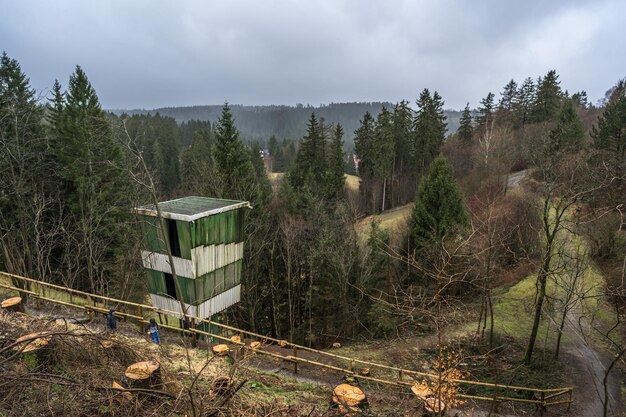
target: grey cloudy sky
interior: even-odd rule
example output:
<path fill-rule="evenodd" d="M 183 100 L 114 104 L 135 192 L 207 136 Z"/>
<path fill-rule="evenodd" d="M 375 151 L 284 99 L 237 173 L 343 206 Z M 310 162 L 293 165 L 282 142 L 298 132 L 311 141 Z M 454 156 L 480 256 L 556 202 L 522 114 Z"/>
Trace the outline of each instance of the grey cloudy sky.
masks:
<path fill-rule="evenodd" d="M 85 69 L 105 108 L 152 108 L 166 106 L 231 103 L 252 104 L 314 104 L 350 101 L 383 101 L 414 100 L 425 86 L 440 92 L 449 108 L 462 108 L 468 100 L 473 108 L 490 91 L 498 93 L 508 80 L 536 77 L 556 68 L 564 88 L 574 91 L 585 89 L 594 103 L 626 72 L 626 29 L 622 23 L 626 12 L 626 0 L 568 1 L 555 0 L 401 1 L 330 0 L 318 1 L 234 1 L 78 0 L 72 1 L 0 0 L 0 48 L 19 61 L 37 90 L 49 90 L 56 77 L 65 85 L 76 63 Z"/>

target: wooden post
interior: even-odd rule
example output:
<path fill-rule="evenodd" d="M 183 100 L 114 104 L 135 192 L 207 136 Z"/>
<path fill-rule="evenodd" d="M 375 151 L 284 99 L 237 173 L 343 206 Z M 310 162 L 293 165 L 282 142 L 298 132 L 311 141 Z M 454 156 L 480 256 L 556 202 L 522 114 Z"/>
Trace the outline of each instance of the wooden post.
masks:
<path fill-rule="evenodd" d="M 539 408 L 540 410 L 540 416 L 543 416 L 546 409 L 545 402 L 545 392 L 543 391 L 541 391 L 540 398 L 541 403 Z"/>
<path fill-rule="evenodd" d="M 197 334 L 198 333 L 194 332 L 192 334 L 192 347 L 195 348 L 197 347 Z M 190 321 L 190 330 L 195 329 L 195 319 L 192 318 Z"/>
<path fill-rule="evenodd" d="M 403 377 L 403 373 L 402 370 L 399 370 L 398 373 L 399 380 L 402 381 Z"/>
<path fill-rule="evenodd" d="M 568 413 L 569 412 L 571 407 L 571 403 L 573 402 L 573 389 L 570 389 L 569 392 L 569 401 L 567 409 Z"/>
<path fill-rule="evenodd" d="M 44 294 L 43 293 L 43 286 L 40 284 L 39 284 L 36 286 L 37 290 L 36 292 L 40 295 Z M 36 299 L 35 304 L 37 309 L 41 309 L 41 299 L 38 297 L 34 298 Z"/>
<path fill-rule="evenodd" d="M 350 371 L 353 372 L 354 372 L 354 360 L 352 360 L 350 364 Z"/>
<path fill-rule="evenodd" d="M 298 362 L 296 361 L 294 361 L 294 374 L 297 374 L 298 372 Z M 293 346 L 293 356 L 297 358 L 297 347 L 295 346 Z"/>

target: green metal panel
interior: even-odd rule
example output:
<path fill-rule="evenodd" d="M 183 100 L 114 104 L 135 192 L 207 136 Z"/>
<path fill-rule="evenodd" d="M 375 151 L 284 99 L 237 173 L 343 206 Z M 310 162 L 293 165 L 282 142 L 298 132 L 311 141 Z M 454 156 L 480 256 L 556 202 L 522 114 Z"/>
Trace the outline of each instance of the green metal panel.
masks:
<path fill-rule="evenodd" d="M 149 293 L 155 294 L 166 293 L 166 288 L 165 283 L 164 276 L 162 272 L 146 269 L 148 280 Z"/>
<path fill-rule="evenodd" d="M 235 286 L 240 284 L 241 282 L 241 278 L 243 267 L 243 260 L 241 259 L 234 263 L 235 267 Z"/>
<path fill-rule="evenodd" d="M 225 276 L 224 272 L 224 268 L 221 268 L 214 271 L 215 275 L 215 277 L 214 294 L 218 294 L 225 291 L 225 285 L 224 280 Z"/>
<path fill-rule="evenodd" d="M 156 252 L 165 252 L 166 249 L 162 241 L 159 237 L 158 230 L 156 224 L 156 218 L 148 216 L 141 216 L 142 223 L 142 228 L 146 244 L 149 251 Z"/>
<path fill-rule="evenodd" d="M 185 259 L 191 259 L 191 242 L 192 244 L 191 235 L 191 227 L 190 222 L 185 222 L 176 220 L 176 228 L 178 235 L 179 245 L 181 253 L 181 257 Z"/>
<path fill-rule="evenodd" d="M 180 289 L 183 294 L 183 299 L 185 303 L 189 304 L 193 304 L 196 302 L 197 296 L 196 298 L 195 280 L 193 279 L 177 276 L 178 281 L 180 285 Z"/>
<path fill-rule="evenodd" d="M 224 268 L 225 282 L 224 290 L 227 290 L 234 287 L 235 285 L 235 265 L 236 264 L 232 263 L 228 265 L 227 264 Z"/>

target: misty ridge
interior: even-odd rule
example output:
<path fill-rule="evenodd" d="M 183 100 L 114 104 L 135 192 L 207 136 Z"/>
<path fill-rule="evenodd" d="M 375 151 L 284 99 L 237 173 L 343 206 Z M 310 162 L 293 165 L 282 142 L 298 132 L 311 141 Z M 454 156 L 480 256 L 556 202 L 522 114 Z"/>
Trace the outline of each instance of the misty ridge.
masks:
<path fill-rule="evenodd" d="M 369 111 L 375 118 L 384 106 L 391 111 L 395 104 L 388 102 L 354 102 L 350 103 L 333 103 L 317 106 L 297 104 L 296 106 L 280 105 L 230 105 L 237 127 L 243 138 L 249 141 L 266 140 L 272 136 L 279 138 L 299 139 L 306 135 L 307 121 L 312 113 L 329 124 L 341 124 L 345 133 L 345 149 L 353 150 L 354 144 L 354 132 L 359 126 L 364 114 Z M 194 120 L 216 122 L 221 115 L 223 105 L 204 105 L 156 108 L 151 110 L 141 109 L 109 109 L 118 116 L 123 114 L 134 115 L 160 115 L 174 118 L 178 124 L 184 123 Z M 444 111 L 447 121 L 448 134 L 454 133 L 459 129 L 461 112 L 449 109 Z M 189 138 L 183 137 L 183 142 Z M 186 146 L 191 143 L 182 143 Z"/>

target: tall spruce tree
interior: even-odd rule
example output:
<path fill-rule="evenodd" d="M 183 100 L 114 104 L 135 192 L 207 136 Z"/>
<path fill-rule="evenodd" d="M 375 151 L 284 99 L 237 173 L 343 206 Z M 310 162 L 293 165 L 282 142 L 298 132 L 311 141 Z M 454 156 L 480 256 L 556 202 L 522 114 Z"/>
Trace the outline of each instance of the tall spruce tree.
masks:
<path fill-rule="evenodd" d="M 518 86 L 514 79 L 511 79 L 505 86 L 501 94 L 499 105 L 498 104 L 499 109 L 508 112 L 512 111 L 516 100 L 518 91 L 517 90 Z"/>
<path fill-rule="evenodd" d="M 469 103 L 467 103 L 462 113 L 460 120 L 460 126 L 457 133 L 457 137 L 461 142 L 466 144 L 471 142 L 473 135 L 474 128 L 472 123 L 473 121 L 469 106 Z"/>
<path fill-rule="evenodd" d="M 319 191 L 323 189 L 325 170 L 326 172 L 325 149 L 326 144 L 323 134 L 324 129 L 317 117 L 312 113 L 307 124 L 307 133 L 303 138 L 298 149 L 295 163 L 293 168 L 289 175 L 289 181 L 292 187 L 297 190 L 306 187 L 312 191 Z"/>
<path fill-rule="evenodd" d="M 376 206 L 374 188 L 374 167 L 375 163 L 374 132 L 375 121 L 370 113 L 366 112 L 360 122 L 360 126 L 354 132 L 355 151 L 358 158 L 358 174 L 360 179 L 359 186 L 360 195 L 365 203 L 366 212 L 372 212 Z"/>
<path fill-rule="evenodd" d="M 96 293 L 106 293 L 110 279 L 110 269 L 116 254 L 123 250 L 124 240 L 120 229 L 123 225 L 123 220 L 129 217 L 130 197 L 128 191 L 129 184 L 124 173 L 124 161 L 120 145 L 114 140 L 113 133 L 102 109 L 95 91 L 83 70 L 78 65 L 70 78 L 62 109 L 52 116 L 50 128 L 54 140 L 53 147 L 63 186 L 62 198 L 64 203 L 66 239 L 66 251 L 71 254 L 65 261 L 66 276 L 79 280 L 75 284 Z M 84 259 L 84 265 L 77 265 L 73 259 Z"/>
<path fill-rule="evenodd" d="M 329 152 L 325 185 L 326 189 L 326 198 L 330 201 L 338 201 L 343 195 L 345 180 L 344 172 L 345 170 L 345 155 L 343 149 L 343 129 L 341 125 L 337 124 L 334 130 Z"/>
<path fill-rule="evenodd" d="M 34 90 L 30 87 L 29 80 L 22 70 L 18 62 L 4 53 L 0 58 L 0 259 L 0 268 L 12 273 L 46 279 L 47 265 L 44 248 L 40 244 L 50 240 L 49 231 L 52 202 L 50 198 L 51 192 L 52 168 L 47 151 L 47 142 L 42 129 L 43 113 L 37 103 Z"/>
<path fill-rule="evenodd" d="M 560 82 L 555 70 L 550 70 L 545 76 L 538 81 L 535 100 L 533 104 L 532 116 L 534 122 L 541 122 L 550 121 L 555 119 L 559 111 L 563 94 L 560 87 Z"/>
<path fill-rule="evenodd" d="M 458 189 L 451 169 L 444 156 L 440 155 L 433 160 L 426 176 L 421 179 L 411 217 L 411 237 L 413 248 L 419 250 L 431 244 L 440 243 L 443 239 L 451 237 L 458 229 L 468 225 L 468 217 L 465 210 L 462 198 Z"/>
<path fill-rule="evenodd" d="M 563 104 L 558 116 L 555 128 L 550 131 L 547 144 L 546 151 L 549 156 L 554 156 L 560 152 L 571 152 L 579 150 L 582 146 L 585 133 L 585 129 L 581 119 L 576 112 L 573 102 L 567 99 Z"/>
<path fill-rule="evenodd" d="M 215 127 L 215 140 L 212 151 L 214 171 L 219 181 L 218 188 L 219 197 L 226 198 L 248 200 L 255 204 L 259 195 L 255 179 L 254 168 L 250 159 L 250 154 L 239 137 L 239 132 L 236 128 L 229 104 L 225 103 L 220 117 Z"/>
<path fill-rule="evenodd" d="M 532 78 L 528 77 L 524 81 L 518 90 L 516 99 L 513 108 L 516 118 L 518 124 L 522 126 L 530 122 L 534 102 L 535 104 L 536 91 L 535 84 Z"/>
<path fill-rule="evenodd" d="M 207 195 L 212 195 L 214 184 L 211 184 L 208 180 L 213 177 L 212 167 L 211 152 L 212 141 L 209 132 L 205 129 L 200 129 L 195 132 L 190 146 L 184 150 L 181 156 L 181 188 L 186 194 Z"/>
<path fill-rule="evenodd" d="M 600 116 L 596 125 L 593 126 L 591 134 L 594 148 L 609 155 L 611 160 L 610 164 L 611 174 L 616 178 L 623 178 L 626 173 L 626 88 L 613 95 Z"/>
<path fill-rule="evenodd" d="M 374 129 L 373 148 L 375 151 L 373 154 L 373 172 L 376 179 L 378 179 L 382 187 L 380 206 L 383 212 L 386 204 L 388 179 L 391 175 L 395 153 L 394 148 L 394 138 L 392 114 L 383 106 L 382 110 L 378 115 Z"/>
<path fill-rule="evenodd" d="M 487 96 L 481 100 L 481 105 L 478 109 L 479 114 L 476 118 L 476 121 L 479 127 L 483 127 L 490 124 L 492 120 L 495 110 L 495 102 L 494 104 L 495 96 L 493 93 L 489 92 Z"/>
<path fill-rule="evenodd" d="M 444 140 L 447 129 L 446 117 L 443 111 L 444 102 L 436 90 L 431 96 L 429 89 L 424 89 L 416 103 L 418 108 L 414 122 L 414 139 L 412 149 L 412 156 L 418 162 L 416 175 L 424 172 L 430 163 L 438 154 L 441 146 Z"/>

